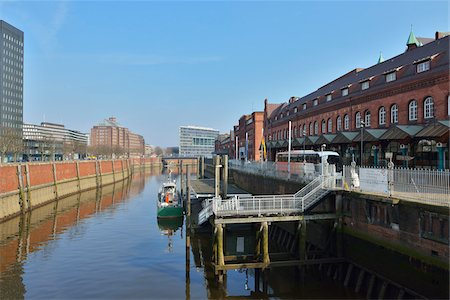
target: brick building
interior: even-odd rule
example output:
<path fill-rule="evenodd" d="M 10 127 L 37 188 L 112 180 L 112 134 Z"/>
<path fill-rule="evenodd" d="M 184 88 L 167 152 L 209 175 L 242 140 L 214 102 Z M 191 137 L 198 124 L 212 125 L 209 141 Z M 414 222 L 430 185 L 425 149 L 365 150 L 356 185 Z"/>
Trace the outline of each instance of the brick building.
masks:
<path fill-rule="evenodd" d="M 129 157 L 141 157 L 144 153 L 144 140 L 142 136 L 131 132 L 129 129 L 120 125 L 115 117 L 110 117 L 92 128 L 91 130 L 90 141 L 92 147 L 98 154 L 111 155 L 113 154 L 118 155 L 126 155 Z"/>
<path fill-rule="evenodd" d="M 264 133 L 269 151 L 269 159 L 273 161 L 276 152 L 287 150 L 288 122 L 292 121 L 292 143 L 294 148 L 301 149 L 305 143 L 306 148 L 318 149 L 321 144 L 326 144 L 328 149 L 337 150 L 348 163 L 352 156 L 360 163 L 360 154 L 361 128 L 363 132 L 363 163 L 376 165 L 385 164 L 385 152 L 391 152 L 397 165 L 449 168 L 448 157 L 449 129 L 449 37 L 447 33 L 436 32 L 435 38 L 416 38 L 412 32 L 407 41 L 407 48 L 405 52 L 387 60 L 383 60 L 381 56 L 377 64 L 365 69 L 357 68 L 328 83 L 317 90 L 301 98 L 291 97 L 287 103 L 271 104 L 265 101 L 264 116 Z"/>
<path fill-rule="evenodd" d="M 230 146 L 231 152 L 230 150 L 231 157 L 240 159 L 245 160 L 260 160 L 261 156 L 260 148 L 263 134 L 264 112 L 254 112 L 248 115 L 243 115 L 239 120 L 238 125 L 235 125 L 233 129 L 234 135 L 234 139 L 230 141 L 231 145 Z M 236 149 L 238 154 L 236 157 Z M 238 144 L 236 147 L 236 141 Z"/>

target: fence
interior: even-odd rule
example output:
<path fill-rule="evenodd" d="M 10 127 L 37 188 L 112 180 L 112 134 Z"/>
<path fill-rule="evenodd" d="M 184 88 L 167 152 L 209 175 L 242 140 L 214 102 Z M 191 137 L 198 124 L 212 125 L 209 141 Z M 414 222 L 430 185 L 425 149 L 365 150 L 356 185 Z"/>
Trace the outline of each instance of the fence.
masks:
<path fill-rule="evenodd" d="M 343 177 L 343 184 L 345 189 L 391 197 L 416 202 L 441 206 L 450 206 L 450 170 L 443 171 L 423 169 L 397 168 L 380 168 L 370 167 L 344 166 Z"/>

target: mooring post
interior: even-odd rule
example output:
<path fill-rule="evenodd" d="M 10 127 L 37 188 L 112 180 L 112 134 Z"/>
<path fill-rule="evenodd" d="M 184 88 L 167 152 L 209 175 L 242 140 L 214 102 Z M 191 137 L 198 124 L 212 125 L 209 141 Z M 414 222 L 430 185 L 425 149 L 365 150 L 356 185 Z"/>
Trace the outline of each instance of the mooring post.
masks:
<path fill-rule="evenodd" d="M 205 168 L 205 160 L 203 155 L 201 158 L 201 178 L 204 178 Z"/>
<path fill-rule="evenodd" d="M 52 164 L 53 173 L 54 185 L 54 189 L 55 199 L 58 199 L 58 193 L 57 180 L 56 169 L 56 165 L 54 161 Z"/>
<path fill-rule="evenodd" d="M 261 259 L 261 249 L 262 247 L 261 240 L 263 228 L 263 224 L 261 224 L 259 230 L 257 230 L 256 235 L 256 247 L 255 251 L 256 257 L 258 261 Z M 256 277 L 256 272 L 255 275 Z"/>
<path fill-rule="evenodd" d="M 17 174 L 18 184 L 19 200 L 19 204 L 23 213 L 27 212 L 26 211 L 26 207 L 23 190 L 23 182 L 22 169 L 21 165 L 17 165 Z"/>
<path fill-rule="evenodd" d="M 31 209 L 31 193 L 30 172 L 29 165 L 27 162 L 25 165 L 26 180 L 27 198 L 27 207 L 30 211 Z"/>
<path fill-rule="evenodd" d="M 222 186 L 223 192 L 223 199 L 226 199 L 227 197 L 228 179 L 228 155 L 223 155 L 222 159 L 223 177 L 223 188 Z"/>
<path fill-rule="evenodd" d="M 190 231 L 191 227 L 191 206 L 190 187 L 189 165 L 186 166 L 186 167 L 186 197 L 187 211 L 186 209 L 187 217 L 187 221 L 189 229 Z"/>
<path fill-rule="evenodd" d="M 219 197 L 220 189 L 220 166 L 221 168 L 220 161 L 220 156 L 218 155 L 217 154 L 214 158 L 215 176 L 215 197 Z"/>
<path fill-rule="evenodd" d="M 183 168 L 183 164 L 182 160 L 179 160 L 179 166 L 180 182 L 180 189 L 181 197 L 183 197 L 184 188 L 183 179 L 183 171 L 182 173 Z"/>
<path fill-rule="evenodd" d="M 269 247 L 268 242 L 269 244 L 268 233 L 268 225 L 267 220 L 266 222 L 262 222 L 263 232 L 263 263 L 267 265 L 270 263 L 269 252 Z"/>
<path fill-rule="evenodd" d="M 218 263 L 216 263 L 220 266 L 224 266 L 225 264 L 224 260 L 223 243 L 223 229 L 222 224 L 218 224 L 217 227 L 217 257 Z"/>

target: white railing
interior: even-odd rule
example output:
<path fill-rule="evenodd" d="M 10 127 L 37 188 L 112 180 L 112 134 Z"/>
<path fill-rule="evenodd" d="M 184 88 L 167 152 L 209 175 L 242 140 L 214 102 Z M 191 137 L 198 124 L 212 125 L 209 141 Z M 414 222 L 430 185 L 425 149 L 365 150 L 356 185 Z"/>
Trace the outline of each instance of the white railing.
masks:
<path fill-rule="evenodd" d="M 329 176 L 327 177 L 319 176 L 294 195 L 271 195 L 243 197 L 236 196 L 228 199 L 223 199 L 220 197 L 215 197 L 204 201 L 202 210 L 199 214 L 199 224 L 204 223 L 213 213 L 217 216 L 252 216 L 283 215 L 295 213 L 302 213 L 307 209 L 326 195 L 331 187 L 335 185 L 336 176 Z"/>
<path fill-rule="evenodd" d="M 392 168 L 359 167 L 355 166 L 344 166 L 343 177 L 343 187 L 348 190 L 353 190 L 365 193 L 376 194 L 389 197 L 428 204 L 442 206 L 450 206 L 450 170 L 441 171 L 424 169 Z"/>

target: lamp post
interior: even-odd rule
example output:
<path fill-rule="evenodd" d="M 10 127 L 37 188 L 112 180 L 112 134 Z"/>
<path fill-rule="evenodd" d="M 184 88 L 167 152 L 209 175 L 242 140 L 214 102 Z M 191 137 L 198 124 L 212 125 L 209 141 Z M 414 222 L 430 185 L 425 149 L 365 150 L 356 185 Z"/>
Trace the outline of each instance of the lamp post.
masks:
<path fill-rule="evenodd" d="M 361 120 L 360 122 L 361 134 L 361 144 L 360 149 L 361 147 L 360 152 L 361 153 L 360 160 L 360 164 L 362 167 L 363 163 L 363 151 L 364 153 L 363 144 L 363 134 L 364 130 L 365 122 Z"/>
<path fill-rule="evenodd" d="M 291 140 L 291 121 L 289 121 L 289 125 L 288 140 L 288 178 L 290 178 L 291 172 Z"/>
<path fill-rule="evenodd" d="M 305 159 L 305 154 L 306 148 L 305 150 L 306 135 L 306 131 L 304 128 L 302 132 L 303 136 L 303 151 L 304 149 L 303 156 L 303 160 L 304 164 L 306 162 Z"/>

